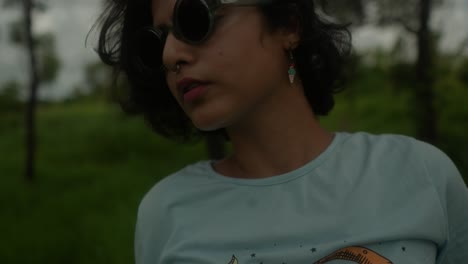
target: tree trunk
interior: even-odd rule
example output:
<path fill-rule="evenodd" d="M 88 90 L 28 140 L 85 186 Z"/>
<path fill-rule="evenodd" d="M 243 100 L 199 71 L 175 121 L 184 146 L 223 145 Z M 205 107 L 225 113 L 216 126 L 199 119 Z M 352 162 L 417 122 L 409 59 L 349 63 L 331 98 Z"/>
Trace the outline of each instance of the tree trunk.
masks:
<path fill-rule="evenodd" d="M 415 98 L 415 108 L 417 128 L 417 136 L 423 140 L 435 144 L 437 140 L 437 117 L 434 105 L 433 76 L 432 78 L 433 64 L 433 40 L 430 29 L 430 21 L 432 5 L 432 0 L 420 0 L 420 12 L 419 16 L 420 24 L 417 34 L 418 48 L 418 54 L 416 68 L 416 73 L 418 84 L 416 85 Z"/>
<path fill-rule="evenodd" d="M 36 144 L 35 121 L 35 113 L 37 101 L 37 92 L 39 84 L 39 81 L 36 63 L 36 56 L 34 46 L 35 46 L 33 37 L 32 26 L 32 0 L 23 0 L 24 14 L 25 24 L 26 46 L 29 57 L 29 72 L 30 76 L 29 85 L 29 98 L 27 103 L 25 120 L 26 140 L 26 163 L 25 178 L 28 182 L 32 182 L 35 178 L 35 162 Z"/>

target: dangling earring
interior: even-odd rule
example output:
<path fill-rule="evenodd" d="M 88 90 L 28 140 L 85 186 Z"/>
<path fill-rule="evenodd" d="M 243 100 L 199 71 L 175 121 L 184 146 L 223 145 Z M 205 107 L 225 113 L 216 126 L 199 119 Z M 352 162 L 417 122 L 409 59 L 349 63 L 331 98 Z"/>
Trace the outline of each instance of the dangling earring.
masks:
<path fill-rule="evenodd" d="M 292 50 L 291 48 L 289 51 L 290 63 L 290 65 L 288 71 L 290 83 L 293 84 L 294 82 L 295 77 L 297 72 L 296 71 L 295 62 Z"/>

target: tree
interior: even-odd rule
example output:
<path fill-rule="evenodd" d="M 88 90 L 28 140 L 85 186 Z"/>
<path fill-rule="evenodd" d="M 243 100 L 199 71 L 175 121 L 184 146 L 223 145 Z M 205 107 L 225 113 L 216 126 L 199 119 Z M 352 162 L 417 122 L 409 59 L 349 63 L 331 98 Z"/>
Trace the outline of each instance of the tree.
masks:
<path fill-rule="evenodd" d="M 416 75 L 418 83 L 415 88 L 415 100 L 417 112 L 415 117 L 421 121 L 417 123 L 417 130 L 418 136 L 422 139 L 435 144 L 437 140 L 437 118 L 434 103 L 434 94 L 432 72 L 434 67 L 434 43 L 429 24 L 433 2 L 435 0 L 420 0 L 419 7 L 419 27 L 416 32 L 418 41 L 418 53 L 416 65 Z"/>
<path fill-rule="evenodd" d="M 33 18 L 32 16 L 33 10 L 43 11 L 47 8 L 44 3 L 38 0 L 22 0 L 22 2 L 15 0 L 4 0 L 3 6 L 8 8 L 21 5 L 23 12 L 23 22 L 13 22 L 11 26 L 10 39 L 13 43 L 23 46 L 27 52 L 28 56 L 29 76 L 29 81 L 28 88 L 29 94 L 26 106 L 25 120 L 26 134 L 26 152 L 25 179 L 30 182 L 34 181 L 35 175 L 36 133 L 36 121 L 37 95 L 41 80 L 43 83 L 53 81 L 57 75 L 60 66 L 60 62 L 56 53 L 54 44 L 55 42 L 53 35 L 47 34 L 40 36 L 34 36 L 33 31 Z M 42 47 L 38 52 L 37 48 L 38 46 Z"/>
<path fill-rule="evenodd" d="M 370 22 L 366 19 L 373 16 L 367 11 L 371 6 L 376 14 L 376 23 L 381 26 L 390 24 L 402 26 L 408 32 L 414 35 L 417 40 L 417 58 L 414 69 L 415 81 L 413 92 L 413 106 L 416 129 L 417 136 L 421 139 L 435 144 L 437 140 L 437 116 L 434 105 L 433 79 L 432 74 L 434 63 L 434 58 L 436 51 L 434 37 L 429 26 L 431 18 L 431 13 L 434 6 L 442 4 L 442 0 L 358 0 L 336 1 L 330 3 L 325 0 L 320 0 L 320 6 L 328 13 L 335 13 L 342 21 L 350 21 L 357 26 Z"/>

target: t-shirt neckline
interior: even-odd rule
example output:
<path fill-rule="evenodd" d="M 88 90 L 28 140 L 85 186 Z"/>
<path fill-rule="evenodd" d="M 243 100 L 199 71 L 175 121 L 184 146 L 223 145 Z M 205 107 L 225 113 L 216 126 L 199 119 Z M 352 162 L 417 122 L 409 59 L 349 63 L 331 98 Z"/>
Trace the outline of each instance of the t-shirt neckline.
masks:
<path fill-rule="evenodd" d="M 210 177 L 216 178 L 218 180 L 238 185 L 258 186 L 262 186 L 275 185 L 287 182 L 296 179 L 305 175 L 309 173 L 322 164 L 326 160 L 330 157 L 330 156 L 335 150 L 341 141 L 342 142 L 345 136 L 345 133 L 335 132 L 332 142 L 329 145 L 321 154 L 312 160 L 300 167 L 289 172 L 264 178 L 254 179 L 236 178 L 223 175 L 217 172 L 213 167 L 215 160 L 207 160 L 203 161 L 198 164 L 206 168 L 203 169 L 208 172 Z"/>

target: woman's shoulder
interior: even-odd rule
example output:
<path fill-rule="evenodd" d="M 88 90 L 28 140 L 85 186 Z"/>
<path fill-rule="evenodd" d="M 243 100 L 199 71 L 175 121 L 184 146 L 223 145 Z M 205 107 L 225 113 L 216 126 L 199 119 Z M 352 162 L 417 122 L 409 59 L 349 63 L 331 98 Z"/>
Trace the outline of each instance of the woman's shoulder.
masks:
<path fill-rule="evenodd" d="M 374 134 L 363 132 L 355 133 L 343 133 L 343 137 L 341 149 L 341 158 L 347 156 L 351 159 L 355 159 L 357 163 L 360 159 L 366 167 L 371 163 L 377 167 L 392 168 L 396 171 L 413 171 L 428 178 L 436 185 L 443 185 L 443 182 L 449 177 L 459 177 L 459 173 L 456 167 L 450 158 L 439 148 L 431 144 L 409 136 L 394 134 Z"/>
<path fill-rule="evenodd" d="M 396 155 L 408 155 L 427 156 L 427 158 L 446 159 L 447 157 L 440 149 L 426 142 L 424 142 L 413 137 L 399 134 L 374 134 L 366 132 L 358 132 L 352 133 L 340 132 L 343 136 L 342 147 L 356 151 L 370 152 L 371 154 L 383 153 L 387 156 Z"/>
<path fill-rule="evenodd" d="M 206 160 L 202 160 L 188 165 L 166 176 L 153 185 L 150 189 L 144 196 L 140 204 L 140 210 L 145 211 L 145 207 L 153 208 L 156 206 L 163 207 L 167 207 L 170 202 L 178 199 L 178 197 L 197 187 L 196 186 L 207 182 L 210 178 L 211 173 L 210 168 L 210 161 Z"/>
<path fill-rule="evenodd" d="M 402 146 L 408 146 L 408 144 L 412 144 L 420 141 L 410 136 L 399 134 L 377 134 L 366 132 L 359 132 L 352 132 L 354 133 L 346 132 L 338 132 L 338 134 L 343 135 L 344 140 L 343 141 L 348 143 L 361 144 L 367 146 L 381 146 L 385 145 Z"/>

